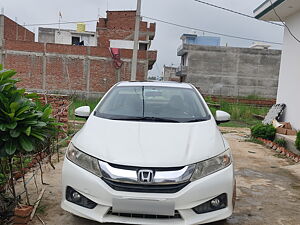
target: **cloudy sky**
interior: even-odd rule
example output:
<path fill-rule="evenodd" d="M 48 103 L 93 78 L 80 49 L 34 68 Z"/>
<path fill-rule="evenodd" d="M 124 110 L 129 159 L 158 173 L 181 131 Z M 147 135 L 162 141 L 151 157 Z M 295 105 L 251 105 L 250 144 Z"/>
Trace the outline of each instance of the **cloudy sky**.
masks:
<path fill-rule="evenodd" d="M 254 39 L 276 42 L 282 42 L 283 36 L 283 28 L 270 24 L 237 15 L 201 4 L 192 0 L 142 0 L 142 15 L 162 20 L 195 28 Z M 0 8 L 4 8 L 4 14 L 21 24 L 53 23 L 58 22 L 58 14 L 60 10 L 63 17 L 62 21 L 75 21 L 96 20 L 99 14 L 102 17 L 106 15 L 106 10 L 130 10 L 135 9 L 137 0 L 52 0 L 0 0 Z M 192 29 L 186 29 L 157 22 L 157 30 L 155 39 L 152 44 L 152 49 L 158 50 L 158 59 L 156 64 L 150 74 L 155 75 L 161 73 L 163 65 L 178 65 L 180 60 L 176 55 L 177 48 L 181 42 L 180 37 L 183 33 L 192 32 Z M 252 15 L 253 10 L 265 0 L 254 0 L 248 1 L 242 0 L 204 0 L 204 1 L 247 14 Z M 231 38 L 221 37 L 222 45 L 242 47 L 247 47 L 251 45 L 253 41 L 247 41 Z M 94 32 L 96 22 L 87 23 L 87 29 Z M 61 26 L 65 28 L 75 29 L 76 24 L 70 24 Z M 29 29 L 33 31 L 37 31 L 39 27 L 30 26 Z M 281 49 L 281 45 L 273 45 L 273 48 Z M 197 34 L 203 35 L 202 31 Z M 56 25 L 47 27 L 58 27 Z M 143 19 L 147 21 L 152 21 L 147 19 Z M 206 32 L 205 35 L 210 35 Z"/>

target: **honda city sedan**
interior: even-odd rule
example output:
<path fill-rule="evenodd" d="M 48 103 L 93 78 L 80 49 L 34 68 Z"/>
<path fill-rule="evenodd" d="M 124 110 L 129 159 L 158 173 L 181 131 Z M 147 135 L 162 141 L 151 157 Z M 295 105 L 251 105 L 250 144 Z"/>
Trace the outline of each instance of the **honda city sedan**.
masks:
<path fill-rule="evenodd" d="M 230 121 L 230 114 L 219 110 L 213 116 L 204 99 L 195 87 L 187 83 L 164 82 L 120 82 L 109 90 L 92 112 L 88 106 L 81 107 L 75 110 L 75 116 L 87 118 L 85 125 L 72 139 L 68 147 L 64 162 L 62 174 L 62 199 L 61 208 L 77 216 L 103 223 L 108 223 L 168 225 L 185 225 L 202 224 L 226 219 L 232 215 L 235 199 L 235 181 L 232 155 L 230 147 L 219 131 L 217 124 Z"/>

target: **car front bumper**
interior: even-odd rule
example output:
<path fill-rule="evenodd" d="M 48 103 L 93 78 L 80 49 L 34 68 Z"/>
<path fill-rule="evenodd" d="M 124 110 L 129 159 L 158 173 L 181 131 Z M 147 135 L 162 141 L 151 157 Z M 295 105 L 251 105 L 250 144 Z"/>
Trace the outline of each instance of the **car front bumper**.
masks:
<path fill-rule="evenodd" d="M 63 195 L 61 205 L 63 209 L 77 216 L 103 223 L 145 224 L 150 225 L 160 225 L 173 224 L 184 225 L 203 224 L 221 220 L 228 218 L 233 213 L 233 192 L 235 183 L 234 179 L 233 164 L 226 168 L 213 174 L 191 183 L 178 192 L 172 194 L 154 193 L 147 193 L 125 192 L 115 191 L 110 187 L 100 178 L 77 166 L 65 158 L 62 175 L 62 191 Z M 169 219 L 155 218 L 128 217 L 110 214 L 114 199 L 152 200 L 161 201 L 172 201 L 175 205 L 175 210 L 180 214 L 180 218 L 167 218 Z M 228 203 L 226 208 L 211 212 L 202 214 L 198 214 L 194 212 L 193 208 L 206 202 L 224 193 L 227 194 L 227 201 Z M 85 208 L 70 202 L 66 200 L 66 190 L 68 186 L 72 188 L 97 204 L 95 208 L 91 209 Z"/>

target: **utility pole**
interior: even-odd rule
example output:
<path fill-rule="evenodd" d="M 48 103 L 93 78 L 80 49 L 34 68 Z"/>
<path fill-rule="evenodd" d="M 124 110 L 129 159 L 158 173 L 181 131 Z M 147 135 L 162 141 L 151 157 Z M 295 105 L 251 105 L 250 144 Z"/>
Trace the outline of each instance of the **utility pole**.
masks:
<path fill-rule="evenodd" d="M 141 9 L 141 0 L 137 0 L 136 21 L 135 24 L 134 43 L 134 45 L 132 61 L 131 74 L 131 81 L 136 81 L 137 67 L 138 50 L 139 48 L 139 33 L 140 27 Z"/>

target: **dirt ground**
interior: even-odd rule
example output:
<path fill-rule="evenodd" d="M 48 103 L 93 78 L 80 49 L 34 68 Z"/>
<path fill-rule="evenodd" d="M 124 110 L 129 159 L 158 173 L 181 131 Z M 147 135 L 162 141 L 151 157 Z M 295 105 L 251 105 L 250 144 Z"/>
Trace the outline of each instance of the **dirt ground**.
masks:
<path fill-rule="evenodd" d="M 237 198 L 236 207 L 233 215 L 228 219 L 226 223 L 214 223 L 210 225 L 232 225 L 236 224 L 241 225 L 300 225 L 300 164 L 295 164 L 287 159 L 280 158 L 272 151 L 260 145 L 245 141 L 249 133 L 249 129 L 227 128 L 221 128 L 224 135 L 229 142 L 233 151 L 237 183 Z M 99 225 L 99 223 L 75 217 L 60 208 L 60 200 L 61 196 L 60 179 L 62 163 L 61 161 L 55 165 L 56 169 L 54 170 L 48 166 L 45 170 L 45 181 L 49 184 L 36 214 L 42 219 L 45 224 L 54 225 Z M 39 225 L 43 223 L 36 216 L 32 222 L 33 225 Z M 33 184 L 30 188 L 34 190 Z"/>

